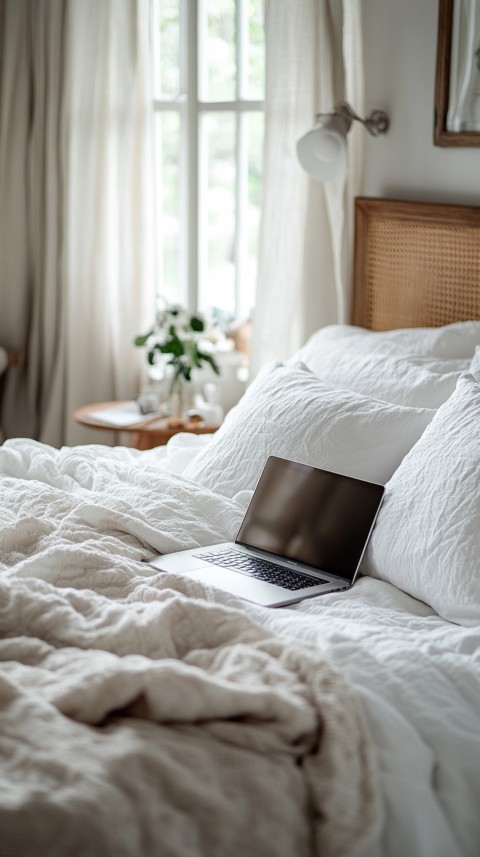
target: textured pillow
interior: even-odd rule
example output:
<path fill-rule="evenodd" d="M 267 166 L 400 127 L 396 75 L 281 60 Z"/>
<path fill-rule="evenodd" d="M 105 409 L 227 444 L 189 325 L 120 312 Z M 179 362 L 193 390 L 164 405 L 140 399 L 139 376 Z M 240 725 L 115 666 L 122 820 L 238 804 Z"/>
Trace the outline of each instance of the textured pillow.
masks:
<path fill-rule="evenodd" d="M 434 415 L 434 410 L 408 408 L 379 401 L 345 390 L 335 390 L 326 386 L 302 364 L 288 365 L 273 363 L 265 367 L 249 388 L 240 402 L 228 415 L 209 445 L 195 457 L 183 475 L 229 497 L 233 497 L 239 490 L 255 488 L 268 455 L 275 455 L 381 483 L 388 480 L 406 453 L 417 440 Z"/>
<path fill-rule="evenodd" d="M 386 494 L 362 568 L 363 572 L 382 579 L 429 605 L 447 620 L 466 625 L 480 624 L 480 384 L 472 373 L 461 378 L 453 395 L 439 410 L 421 438 L 406 457 L 387 485 Z"/>
<path fill-rule="evenodd" d="M 470 359 L 444 359 L 429 357 L 413 357 L 393 356 L 386 354 L 357 352 L 342 341 L 329 342 L 314 336 L 299 352 L 300 359 L 318 377 L 330 386 L 347 389 L 379 398 L 392 403 L 416 407 L 438 408 L 452 393 L 461 374 L 469 368 Z"/>
<path fill-rule="evenodd" d="M 351 349 L 354 354 L 361 352 L 366 353 L 388 354 L 396 356 L 438 357 L 443 359 L 456 358 L 472 358 L 476 345 L 480 345 L 480 321 L 466 321 L 435 328 L 409 328 L 378 332 L 370 331 L 360 327 L 349 325 L 333 325 L 322 328 L 309 339 L 310 353 L 314 348 L 333 343 L 341 344 Z M 302 348 L 294 357 L 298 360 L 305 361 Z"/>
<path fill-rule="evenodd" d="M 480 346 L 477 346 L 469 367 L 469 371 L 476 375 L 478 378 L 478 374 L 480 371 Z"/>

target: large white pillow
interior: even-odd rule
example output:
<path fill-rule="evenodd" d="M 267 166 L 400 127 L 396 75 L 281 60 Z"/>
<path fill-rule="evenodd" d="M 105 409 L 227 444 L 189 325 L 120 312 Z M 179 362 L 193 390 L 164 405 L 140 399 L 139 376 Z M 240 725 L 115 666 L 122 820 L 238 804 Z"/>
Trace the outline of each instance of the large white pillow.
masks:
<path fill-rule="evenodd" d="M 469 367 L 469 371 L 476 375 L 480 372 L 480 346 L 477 346 Z"/>
<path fill-rule="evenodd" d="M 470 359 L 444 359 L 429 357 L 414 357 L 392 356 L 388 354 L 358 352 L 343 341 L 329 341 L 315 335 L 306 344 L 297 355 L 320 379 L 331 386 L 352 390 L 379 398 L 392 403 L 416 407 L 438 408 L 452 393 L 461 374 L 469 368 Z"/>
<path fill-rule="evenodd" d="M 351 348 L 352 353 L 367 353 L 388 354 L 396 356 L 438 357 L 443 359 L 456 358 L 472 358 L 476 345 L 480 345 L 480 321 L 465 321 L 439 327 L 427 328 L 408 328 L 377 332 L 350 325 L 333 325 L 322 328 L 314 334 L 309 341 L 310 349 L 332 343 L 341 343 L 346 347 Z M 303 348 L 296 355 L 296 359 L 304 361 Z"/>
<path fill-rule="evenodd" d="M 405 458 L 387 485 L 385 497 L 362 568 L 363 572 L 387 581 L 430 606 L 447 620 L 466 625 L 480 624 L 480 384 L 473 374 L 467 374 L 459 382 L 452 396 L 439 410 L 421 438 Z"/>
<path fill-rule="evenodd" d="M 434 410 L 408 408 L 372 399 L 350 391 L 330 389 L 302 364 L 288 365 L 273 363 L 262 370 L 239 403 L 228 415 L 209 445 L 195 457 L 183 475 L 229 497 L 244 489 L 254 489 L 268 455 L 275 455 L 381 483 L 388 480 L 407 452 L 420 436 L 434 415 Z"/>

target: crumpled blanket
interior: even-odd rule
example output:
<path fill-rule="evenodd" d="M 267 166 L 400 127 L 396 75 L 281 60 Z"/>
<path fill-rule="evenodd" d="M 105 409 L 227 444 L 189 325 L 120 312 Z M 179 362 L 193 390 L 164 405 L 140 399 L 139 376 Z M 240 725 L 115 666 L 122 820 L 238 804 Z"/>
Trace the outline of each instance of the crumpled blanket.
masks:
<path fill-rule="evenodd" d="M 232 538 L 244 513 L 240 505 L 155 468 L 155 456 L 133 457 L 127 451 L 90 447 L 56 450 L 31 441 L 10 441 L 0 449 L 0 770 L 0 857 L 110 857 L 268 855 L 363 855 L 381 826 L 381 801 L 378 791 L 373 750 L 358 695 L 318 649 L 272 635 L 240 610 L 215 602 L 215 594 L 179 576 L 165 575 L 140 562 L 154 552 Z"/>

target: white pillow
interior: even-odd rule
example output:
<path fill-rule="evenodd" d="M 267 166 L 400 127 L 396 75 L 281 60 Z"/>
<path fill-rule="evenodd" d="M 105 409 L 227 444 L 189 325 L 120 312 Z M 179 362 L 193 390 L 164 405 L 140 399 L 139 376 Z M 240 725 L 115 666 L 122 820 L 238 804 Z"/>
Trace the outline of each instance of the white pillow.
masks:
<path fill-rule="evenodd" d="M 469 369 L 470 372 L 476 375 L 480 372 L 480 346 L 477 346 L 473 357 L 470 364 Z"/>
<path fill-rule="evenodd" d="M 464 321 L 440 327 L 426 328 L 407 328 L 376 332 L 352 325 L 333 325 L 322 328 L 313 335 L 309 342 L 311 349 L 331 343 L 340 343 L 352 349 L 352 353 L 377 353 L 399 356 L 437 357 L 445 359 L 454 358 L 471 358 L 476 346 L 480 344 L 480 321 Z M 296 359 L 303 360 L 302 349 L 296 355 Z"/>
<path fill-rule="evenodd" d="M 406 453 L 417 440 L 434 415 L 434 410 L 408 408 L 379 401 L 345 390 L 333 390 L 320 381 L 302 364 L 290 365 L 273 363 L 264 367 L 239 403 L 229 414 L 207 448 L 199 453 L 185 470 L 183 475 L 229 497 L 244 489 L 254 489 L 268 456 L 275 455 L 381 483 L 388 480 Z"/>
<path fill-rule="evenodd" d="M 452 396 L 439 410 L 421 438 L 406 457 L 388 484 L 385 497 L 362 568 L 363 572 L 384 580 L 429 605 L 447 620 L 465 625 L 480 624 L 480 384 L 473 374 L 467 374 L 459 382 Z"/>
<path fill-rule="evenodd" d="M 318 377 L 331 386 L 347 389 L 379 398 L 392 403 L 416 407 L 438 408 L 452 393 L 461 374 L 469 368 L 470 359 L 444 359 L 428 357 L 413 357 L 391 356 L 386 354 L 357 352 L 342 341 L 326 342 L 315 334 L 306 344 L 297 355 Z"/>

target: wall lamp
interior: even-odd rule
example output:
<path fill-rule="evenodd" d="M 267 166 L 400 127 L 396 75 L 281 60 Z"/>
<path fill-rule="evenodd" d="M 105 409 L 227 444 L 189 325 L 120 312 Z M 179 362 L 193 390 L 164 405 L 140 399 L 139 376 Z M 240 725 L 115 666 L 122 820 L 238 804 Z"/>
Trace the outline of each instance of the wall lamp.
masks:
<path fill-rule="evenodd" d="M 364 125 L 371 135 L 376 136 L 384 133 L 388 130 L 390 122 L 386 113 L 381 110 L 373 110 L 365 120 L 357 115 L 348 103 L 342 102 L 335 105 L 331 113 L 316 115 L 317 124 L 297 142 L 297 155 L 301 165 L 311 178 L 323 181 L 331 180 L 345 172 L 347 151 L 346 142 L 346 137 L 353 121 L 359 121 Z"/>

